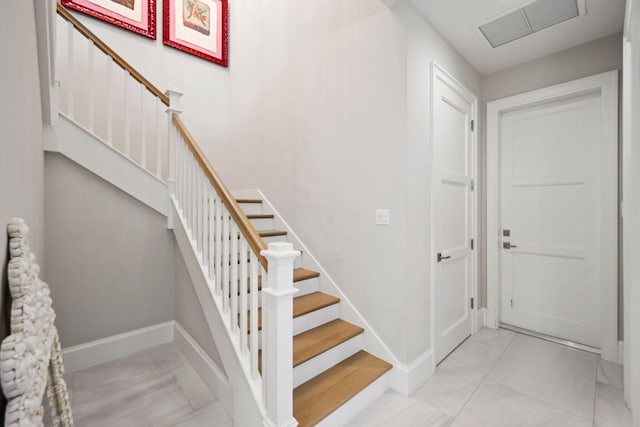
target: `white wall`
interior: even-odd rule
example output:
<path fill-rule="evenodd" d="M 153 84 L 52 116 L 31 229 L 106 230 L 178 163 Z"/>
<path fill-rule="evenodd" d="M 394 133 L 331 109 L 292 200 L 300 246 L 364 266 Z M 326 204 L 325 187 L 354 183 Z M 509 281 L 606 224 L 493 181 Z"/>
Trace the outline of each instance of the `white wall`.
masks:
<path fill-rule="evenodd" d="M 265 7 L 247 0 L 235 2 L 231 34 L 233 53 L 230 77 L 233 127 L 231 133 L 234 144 L 244 144 L 251 163 L 238 182 L 242 188 L 261 188 L 400 360 L 408 363 L 430 347 L 429 234 L 429 89 L 431 60 L 436 60 L 480 95 L 480 77 L 406 1 L 391 10 L 381 2 L 371 0 L 308 2 L 271 1 Z M 385 227 L 375 225 L 375 208 L 390 208 L 392 225 Z"/>
<path fill-rule="evenodd" d="M 169 89 L 179 90 L 185 94 L 182 99 L 183 113 L 182 117 L 189 130 L 204 149 L 208 157 L 213 160 L 217 170 L 225 180 L 232 184 L 235 177 L 234 172 L 238 170 L 233 162 L 224 161 L 235 148 L 230 145 L 229 128 L 230 117 L 229 106 L 229 80 L 230 70 L 162 44 L 162 2 L 156 1 L 157 40 L 152 40 L 74 11 L 71 11 L 79 20 L 158 88 L 163 92 Z M 130 96 L 137 97 L 139 90 L 132 90 Z M 77 49 L 82 49 L 83 44 L 77 42 Z M 120 146 L 121 142 L 115 141 L 113 145 Z M 233 14 L 233 2 L 230 2 L 231 12 Z M 103 63 L 95 59 L 96 66 Z M 132 127 L 137 127 L 133 122 Z"/>
<path fill-rule="evenodd" d="M 483 77 L 482 88 L 484 102 L 490 101 L 601 73 L 615 69 L 622 70 L 622 34 L 616 34 L 607 37 L 497 72 Z M 486 306 L 486 247 L 483 243 L 482 250 L 483 270 L 481 274 L 482 282 L 482 306 Z M 486 174 L 484 170 L 481 175 L 482 201 L 482 215 L 486 217 Z M 481 153 L 482 159 L 481 164 L 486 164 L 486 131 L 483 130 L 483 140 Z M 482 236 L 482 242 L 486 242 L 486 230 L 483 223 Z M 622 285 L 620 280 L 620 288 L 619 295 L 622 299 Z M 622 314 L 620 320 L 620 331 L 622 334 Z"/>
<path fill-rule="evenodd" d="M 34 5 L 32 1 L 21 1 L 4 4 L 0 20 L 0 38 L 4 41 L 0 46 L 0 128 L 2 132 L 2 139 L 0 143 L 0 271 L 2 275 L 0 281 L 0 341 L 9 333 L 10 299 L 6 277 L 8 257 L 8 245 L 6 231 L 6 222 L 9 218 L 18 216 L 25 218 L 31 230 L 32 249 L 42 266 L 44 259 L 43 178 L 44 163 L 42 146 L 43 142 L 43 132 L 40 99 Z M 0 423 L 4 416 L 4 398 L 0 396 Z"/>
<path fill-rule="evenodd" d="M 172 234 L 166 227 L 166 218 L 60 154 L 46 153 L 45 169 L 46 280 L 51 288 L 54 308 L 57 314 L 56 322 L 63 347 L 71 346 L 175 319 L 174 318 L 174 251 Z"/>

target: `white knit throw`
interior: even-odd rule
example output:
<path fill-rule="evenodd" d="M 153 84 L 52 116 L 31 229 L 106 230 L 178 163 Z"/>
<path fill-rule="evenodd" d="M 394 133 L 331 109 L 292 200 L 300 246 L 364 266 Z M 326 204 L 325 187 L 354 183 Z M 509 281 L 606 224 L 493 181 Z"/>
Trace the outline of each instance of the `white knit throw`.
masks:
<path fill-rule="evenodd" d="M 13 218 L 8 221 L 10 256 L 8 271 L 8 280 L 12 299 L 11 314 L 11 334 L 3 340 L 0 349 L 0 374 L 2 389 L 7 400 L 4 425 L 26 427 L 43 426 L 43 395 L 46 387 L 54 426 L 73 426 L 70 402 L 63 376 L 64 372 L 57 329 L 54 324 L 55 314 L 53 310 L 49 287 L 38 276 L 40 270 L 35 257 L 30 249 L 29 230 L 23 219 Z"/>

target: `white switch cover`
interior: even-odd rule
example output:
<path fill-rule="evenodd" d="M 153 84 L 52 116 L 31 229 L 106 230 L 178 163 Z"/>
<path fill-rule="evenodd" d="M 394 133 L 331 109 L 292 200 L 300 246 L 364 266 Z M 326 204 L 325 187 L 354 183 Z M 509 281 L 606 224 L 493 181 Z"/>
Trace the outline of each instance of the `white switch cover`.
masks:
<path fill-rule="evenodd" d="M 390 213 L 388 209 L 382 209 L 380 210 L 376 210 L 376 225 L 389 225 L 390 223 Z"/>

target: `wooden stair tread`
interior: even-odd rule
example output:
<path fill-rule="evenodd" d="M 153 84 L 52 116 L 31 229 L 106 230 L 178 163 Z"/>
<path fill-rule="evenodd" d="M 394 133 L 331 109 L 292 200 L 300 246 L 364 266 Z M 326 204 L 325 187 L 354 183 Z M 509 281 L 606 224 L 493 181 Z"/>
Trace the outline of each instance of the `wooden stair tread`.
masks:
<path fill-rule="evenodd" d="M 356 395 L 392 368 L 392 365 L 364 351 L 360 351 L 293 390 L 293 414 L 301 427 L 314 426 Z"/>
<path fill-rule="evenodd" d="M 247 218 L 250 219 L 273 219 L 275 215 L 271 214 L 253 214 L 251 215 L 247 215 Z"/>
<path fill-rule="evenodd" d="M 261 230 L 257 232 L 259 233 L 260 237 L 268 237 L 283 236 L 287 235 L 287 231 L 281 230 Z"/>
<path fill-rule="evenodd" d="M 364 332 L 363 328 L 340 319 L 336 319 L 304 332 L 293 337 L 293 368 L 335 347 Z M 260 349 L 259 354 L 259 370 L 261 373 L 262 362 Z"/>
<path fill-rule="evenodd" d="M 339 303 L 341 299 L 321 292 L 313 292 L 313 293 L 294 298 L 293 303 L 293 318 L 295 318 L 327 307 Z M 263 309 L 259 308 L 258 326 L 258 330 L 262 330 L 262 318 L 261 313 Z M 250 314 L 247 315 L 248 328 L 248 332 L 250 332 Z"/>
<path fill-rule="evenodd" d="M 318 355 L 323 353 L 364 332 L 363 328 L 340 319 L 336 319 L 297 335 L 293 337 L 293 368 L 309 360 Z"/>
<path fill-rule="evenodd" d="M 295 268 L 293 274 L 293 280 L 294 284 L 296 282 L 305 280 L 318 277 L 320 276 L 320 273 L 315 271 L 303 268 Z"/>
<path fill-rule="evenodd" d="M 237 198 L 236 201 L 239 204 L 257 204 L 262 203 L 262 200 L 260 199 L 241 198 Z"/>

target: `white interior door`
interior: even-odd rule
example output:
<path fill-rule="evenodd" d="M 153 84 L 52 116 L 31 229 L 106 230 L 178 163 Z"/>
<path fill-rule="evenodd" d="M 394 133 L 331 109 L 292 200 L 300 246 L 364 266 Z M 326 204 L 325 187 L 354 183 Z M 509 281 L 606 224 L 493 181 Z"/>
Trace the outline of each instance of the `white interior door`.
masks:
<path fill-rule="evenodd" d="M 574 342 L 599 348 L 601 344 L 601 269 L 604 264 L 615 258 L 616 247 L 608 255 L 602 256 L 602 235 L 605 229 L 615 230 L 615 225 L 606 229 L 604 222 L 606 206 L 601 196 L 608 191 L 616 192 L 617 188 L 603 188 L 606 174 L 617 173 L 601 166 L 602 145 L 601 101 L 600 92 L 536 105 L 503 114 L 500 122 L 501 162 L 501 222 L 501 322 Z"/>
<path fill-rule="evenodd" d="M 458 345 L 472 333 L 472 311 L 471 307 L 473 268 L 471 241 L 473 230 L 473 204 L 472 189 L 474 173 L 472 123 L 474 111 L 474 102 L 465 88 L 435 70 L 434 72 L 433 133 L 433 225 L 434 251 L 437 256 L 434 272 L 434 307 L 435 359 L 437 364 Z"/>

